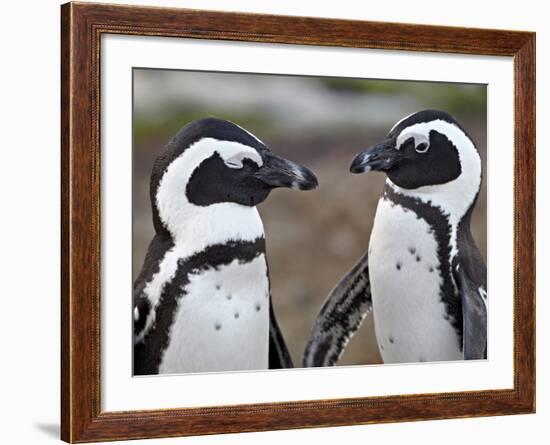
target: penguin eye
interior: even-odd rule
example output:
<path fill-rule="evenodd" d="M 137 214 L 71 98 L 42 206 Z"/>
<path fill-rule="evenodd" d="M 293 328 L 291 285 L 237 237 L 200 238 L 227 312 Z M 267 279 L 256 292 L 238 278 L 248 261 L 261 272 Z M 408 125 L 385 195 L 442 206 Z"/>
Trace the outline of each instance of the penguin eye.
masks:
<path fill-rule="evenodd" d="M 230 168 L 235 169 L 239 169 L 243 167 L 243 164 L 241 160 L 227 160 L 226 162 L 225 160 L 225 165 Z"/>
<path fill-rule="evenodd" d="M 428 143 L 424 142 L 422 143 L 421 143 L 415 147 L 416 152 L 421 153 L 425 153 L 427 152 L 429 147 Z"/>

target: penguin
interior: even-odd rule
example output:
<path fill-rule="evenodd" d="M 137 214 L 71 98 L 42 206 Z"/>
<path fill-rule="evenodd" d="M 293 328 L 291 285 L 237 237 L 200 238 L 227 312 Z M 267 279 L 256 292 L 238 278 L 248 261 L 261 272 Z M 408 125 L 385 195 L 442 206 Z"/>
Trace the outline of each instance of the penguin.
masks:
<path fill-rule="evenodd" d="M 256 206 L 267 198 L 272 188 L 283 187 L 304 190 L 315 189 L 318 184 L 316 176 L 306 167 L 274 155 L 266 145 L 250 132 L 231 122 L 215 118 L 205 118 L 194 121 L 183 127 L 164 148 L 154 163 L 150 181 L 150 195 L 155 236 L 150 243 L 141 271 L 134 284 L 133 299 L 133 375 L 244 370 L 293 367 L 292 361 L 273 312 L 263 225 Z"/>
<path fill-rule="evenodd" d="M 397 122 L 383 141 L 356 155 L 349 168 L 352 173 L 375 171 L 386 173 L 386 182 L 377 208 L 367 251 L 328 295 L 313 326 L 303 357 L 303 363 L 306 367 L 335 365 L 349 340 L 369 312 L 373 312 L 376 338 L 383 363 L 403 363 L 483 359 L 487 358 L 487 301 L 486 266 L 470 232 L 470 221 L 482 184 L 482 166 L 479 154 L 472 139 L 458 122 L 446 112 L 435 110 L 423 110 L 408 116 Z"/>

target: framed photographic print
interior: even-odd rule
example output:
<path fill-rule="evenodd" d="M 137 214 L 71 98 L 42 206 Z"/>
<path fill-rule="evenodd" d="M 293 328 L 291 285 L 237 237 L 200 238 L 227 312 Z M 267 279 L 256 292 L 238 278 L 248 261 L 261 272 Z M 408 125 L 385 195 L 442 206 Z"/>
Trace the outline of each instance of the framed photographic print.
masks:
<path fill-rule="evenodd" d="M 62 440 L 84 442 L 527 413 L 535 411 L 535 33 L 97 4 L 68 3 L 62 6 L 62 395 Z"/>

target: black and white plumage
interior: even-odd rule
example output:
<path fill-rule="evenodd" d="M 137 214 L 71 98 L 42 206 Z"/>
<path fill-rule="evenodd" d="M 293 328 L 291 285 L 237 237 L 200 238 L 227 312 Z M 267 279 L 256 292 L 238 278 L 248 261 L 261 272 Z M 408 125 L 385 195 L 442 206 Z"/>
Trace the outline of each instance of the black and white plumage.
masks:
<path fill-rule="evenodd" d="M 328 296 L 314 325 L 303 358 L 304 366 L 326 366 L 336 364 L 347 343 L 369 311 L 373 310 L 376 336 L 383 363 L 421 362 L 486 358 L 487 338 L 486 267 L 470 232 L 470 219 L 481 187 L 482 175 L 481 159 L 473 142 L 461 126 L 446 112 L 426 109 L 406 117 L 393 127 L 384 141 L 358 154 L 351 163 L 350 172 L 383 171 L 388 177 L 378 205 L 367 252 Z"/>
<path fill-rule="evenodd" d="M 228 121 L 210 118 L 189 123 L 169 142 L 155 162 L 151 177 L 150 189 L 155 235 L 151 242 L 141 271 L 134 285 L 134 375 L 165 373 L 196 372 L 292 367 L 292 362 L 274 315 L 271 300 L 263 225 L 256 207 L 276 187 L 290 187 L 302 190 L 316 188 L 317 181 L 313 173 L 303 166 L 273 155 L 266 145 L 246 130 Z"/>

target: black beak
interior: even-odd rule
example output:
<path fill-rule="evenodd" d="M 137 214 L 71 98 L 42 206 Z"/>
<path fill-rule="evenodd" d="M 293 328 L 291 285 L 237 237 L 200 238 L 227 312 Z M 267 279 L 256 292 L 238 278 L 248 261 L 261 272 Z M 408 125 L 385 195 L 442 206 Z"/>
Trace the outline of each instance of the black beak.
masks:
<path fill-rule="evenodd" d="M 274 155 L 270 152 L 267 152 L 262 155 L 263 160 L 263 164 L 255 174 L 256 178 L 272 188 L 281 187 L 286 187 L 301 190 L 310 190 L 315 189 L 318 185 L 318 180 L 311 170 L 302 165 Z"/>
<path fill-rule="evenodd" d="M 389 142 L 384 142 L 373 146 L 357 154 L 352 161 L 350 168 L 350 172 L 355 173 L 362 173 L 370 171 L 386 171 L 393 167 L 399 158 L 400 152 Z"/>

